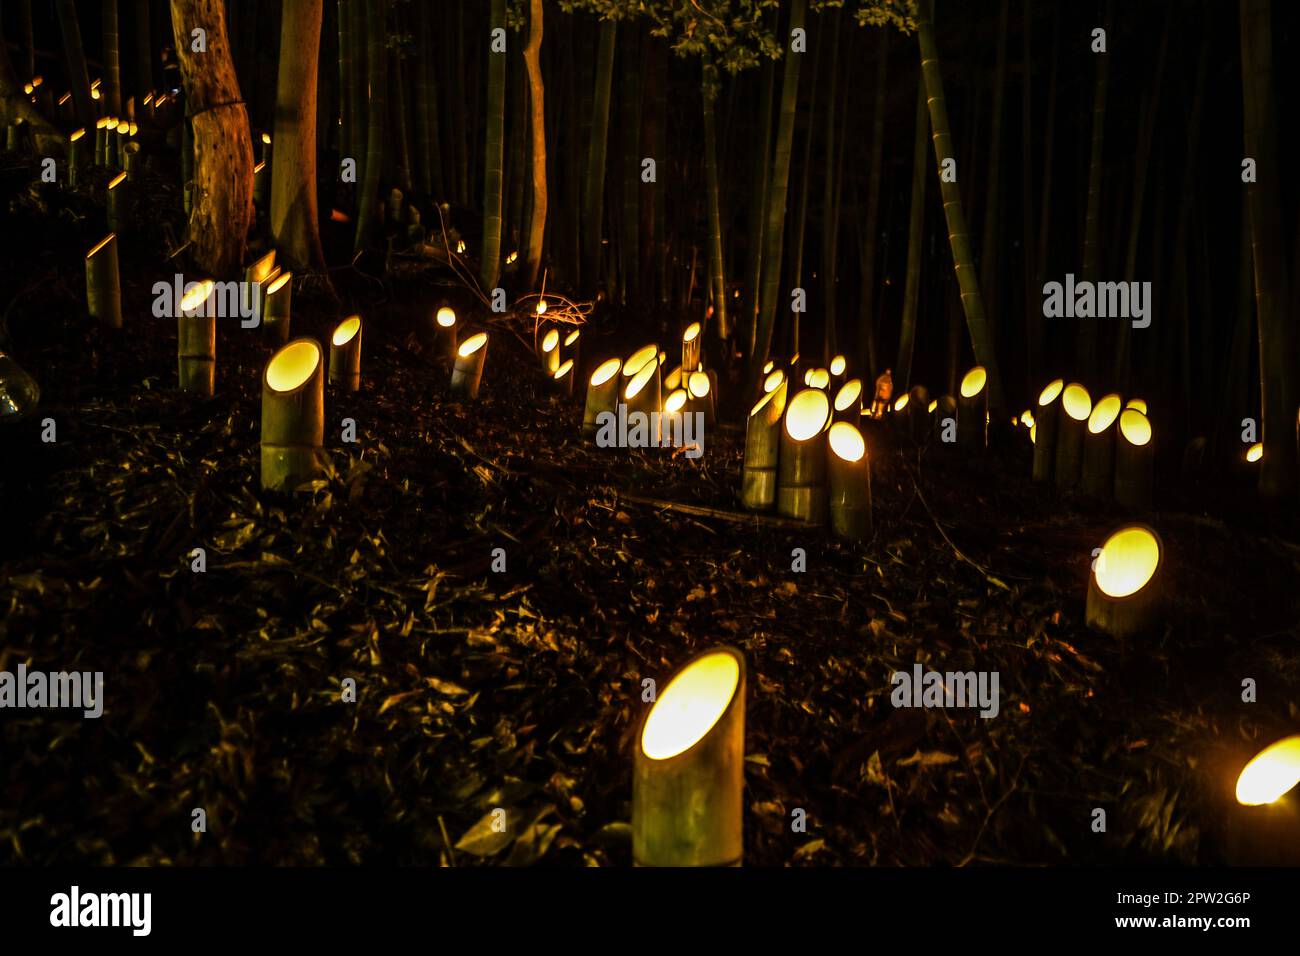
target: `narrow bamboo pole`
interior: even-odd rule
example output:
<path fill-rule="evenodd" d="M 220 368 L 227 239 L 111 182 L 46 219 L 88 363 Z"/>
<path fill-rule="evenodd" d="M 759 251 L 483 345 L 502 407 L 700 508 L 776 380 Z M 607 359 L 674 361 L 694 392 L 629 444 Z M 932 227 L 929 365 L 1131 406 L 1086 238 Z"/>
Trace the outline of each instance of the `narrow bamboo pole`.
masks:
<path fill-rule="evenodd" d="M 75 189 L 82 180 L 86 163 L 87 141 L 85 128 L 79 128 L 72 133 L 69 139 L 68 186 Z"/>
<path fill-rule="evenodd" d="M 1114 486 L 1115 424 L 1121 412 L 1122 403 L 1119 394 L 1111 393 L 1098 400 L 1088 418 L 1084 444 L 1082 471 L 1082 489 L 1085 494 L 1095 498 L 1106 500 L 1112 498 Z"/>
<path fill-rule="evenodd" d="M 120 172 L 107 185 L 107 207 L 106 211 L 109 230 L 116 235 L 121 235 L 128 231 L 129 203 L 129 197 L 126 172 Z"/>
<path fill-rule="evenodd" d="M 281 272 L 267 284 L 264 298 L 262 327 L 264 334 L 268 340 L 277 345 L 283 345 L 289 341 L 291 326 L 292 282 L 293 274 L 289 272 Z"/>
<path fill-rule="evenodd" d="M 979 454 L 987 449 L 987 431 L 990 404 L 989 400 L 990 388 L 986 370 L 981 366 L 976 366 L 965 374 L 960 384 L 957 405 L 957 433 L 959 446 L 968 453 Z"/>

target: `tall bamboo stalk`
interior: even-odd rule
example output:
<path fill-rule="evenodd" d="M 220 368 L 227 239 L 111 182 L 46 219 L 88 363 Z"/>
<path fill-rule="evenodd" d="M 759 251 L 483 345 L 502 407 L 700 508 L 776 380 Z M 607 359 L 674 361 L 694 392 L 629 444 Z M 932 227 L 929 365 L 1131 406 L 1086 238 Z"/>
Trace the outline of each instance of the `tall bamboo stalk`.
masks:
<path fill-rule="evenodd" d="M 275 245 L 281 256 L 294 268 L 324 270 L 325 262 L 319 236 L 317 205 L 316 142 L 318 56 L 323 19 L 324 0 L 283 0 L 271 177 L 270 228 Z"/>
<path fill-rule="evenodd" d="M 639 208 L 641 188 L 641 167 L 640 130 L 641 94 L 639 78 L 641 65 L 640 48 L 641 34 L 634 22 L 625 27 L 627 32 L 620 46 L 620 58 L 622 62 L 622 104 L 619 119 L 623 129 L 622 210 L 620 234 L 621 284 L 624 301 L 631 305 L 639 304 L 640 297 L 639 278 Z"/>
<path fill-rule="evenodd" d="M 837 9 L 830 14 L 829 43 L 832 51 L 829 72 L 829 89 L 826 106 L 822 209 L 822 229 L 820 261 L 823 282 L 824 354 L 828 362 L 837 349 L 836 308 L 837 289 L 836 280 L 836 251 L 838 232 L 838 194 L 840 187 L 840 165 L 843 154 L 843 140 L 836 139 L 836 124 L 842 119 L 837 104 L 840 99 L 839 83 L 840 61 L 839 51 L 841 11 Z"/>
<path fill-rule="evenodd" d="M 912 381 L 911 372 L 917 319 L 927 183 L 926 155 L 927 135 L 929 130 L 924 79 L 919 77 L 916 112 L 916 131 L 914 139 L 913 173 L 909 222 L 907 268 L 898 356 L 895 368 L 896 380 L 905 387 Z"/>
<path fill-rule="evenodd" d="M 860 320 L 860 357 L 864 368 L 875 374 L 878 370 L 875 323 L 876 301 L 876 269 L 880 186 L 883 172 L 883 151 L 885 92 L 888 60 L 888 31 L 880 30 L 874 99 L 866 217 L 861 255 L 862 280 Z"/>
<path fill-rule="evenodd" d="M 1037 267 L 1034 254 L 1033 209 L 1032 115 L 1033 97 L 1032 24 L 1032 0 L 1023 0 L 1022 89 L 1021 131 L 1022 283 L 1025 313 L 1026 359 L 1026 383 L 1031 389 L 1038 380 L 1038 372 L 1041 362 L 1041 313 L 1035 282 Z"/>
<path fill-rule="evenodd" d="M 717 154 L 718 142 L 715 107 L 719 84 L 716 66 L 706 54 L 703 67 L 702 92 L 704 136 L 704 161 L 706 178 L 709 236 L 708 242 L 709 272 L 714 310 L 716 337 L 724 343 L 730 335 L 727 309 L 723 235 L 720 208 L 720 192 Z"/>
<path fill-rule="evenodd" d="M 743 330 L 746 357 L 752 356 L 756 347 L 766 212 L 766 202 L 769 178 L 771 174 L 772 116 L 775 82 L 775 61 L 770 60 L 763 66 L 759 103 L 759 138 L 753 174 L 752 200 L 748 218 L 749 253 L 746 271 L 745 294 L 748 301 L 747 316 Z"/>
<path fill-rule="evenodd" d="M 497 286 L 500 271 L 502 227 L 504 133 L 505 114 L 506 54 L 488 47 L 486 142 L 484 161 L 483 241 L 480 263 L 480 279 L 484 288 L 489 291 Z M 489 27 L 493 30 L 506 28 L 505 0 L 491 0 Z"/>
<path fill-rule="evenodd" d="M 1000 7 L 993 87 L 988 169 L 985 179 L 986 195 L 980 257 L 981 292 L 994 315 L 999 314 L 997 279 L 999 259 L 998 231 L 1000 206 L 1000 173 L 1002 149 L 1002 125 L 1006 83 L 1007 40 L 1009 15 L 1009 0 L 1002 0 Z"/>
<path fill-rule="evenodd" d="M 152 41 L 151 36 L 151 13 L 149 0 L 134 0 L 134 20 L 136 52 L 136 87 L 137 109 L 141 109 L 144 96 L 154 90 Z"/>
<path fill-rule="evenodd" d="M 369 79 L 368 128 L 366 153 L 361 182 L 361 191 L 354 246 L 354 254 L 362 252 L 379 223 L 379 185 L 382 172 L 387 112 L 387 86 L 388 68 L 385 48 L 386 44 L 387 0 L 369 0 L 369 15 L 366 19 L 366 44 Z"/>

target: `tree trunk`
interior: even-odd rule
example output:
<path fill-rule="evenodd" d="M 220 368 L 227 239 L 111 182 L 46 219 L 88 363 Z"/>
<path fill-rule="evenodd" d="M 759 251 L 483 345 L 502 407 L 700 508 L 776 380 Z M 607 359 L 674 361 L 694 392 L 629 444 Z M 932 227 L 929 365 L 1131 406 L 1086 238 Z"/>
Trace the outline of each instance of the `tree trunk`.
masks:
<path fill-rule="evenodd" d="M 279 254 L 295 269 L 324 270 L 325 264 L 318 229 L 316 165 L 316 128 L 317 70 L 323 15 L 323 0 L 283 0 L 277 94 L 273 139 L 270 220 L 271 233 Z"/>
<path fill-rule="evenodd" d="M 611 92 L 617 24 L 614 20 L 601 20 L 599 27 L 599 39 L 590 142 L 588 152 L 582 212 L 582 275 L 585 286 L 594 292 L 601 282 L 601 260 L 604 212 L 603 204 Z"/>
<path fill-rule="evenodd" d="M 725 269 L 724 263 L 717 148 L 717 129 L 715 108 L 719 82 L 716 67 L 706 54 L 703 70 L 702 91 L 704 138 L 704 157 L 707 191 L 709 239 L 708 244 L 709 272 L 714 311 L 716 338 L 724 343 L 730 334 L 727 312 Z"/>
<path fill-rule="evenodd" d="M 379 223 L 379 191 L 382 172 L 387 115 L 387 85 L 388 69 L 386 51 L 387 0 L 369 0 L 368 15 L 364 19 L 366 27 L 366 56 L 369 80 L 368 119 L 366 152 L 361 181 L 354 249 L 354 256 L 364 249 Z"/>
<path fill-rule="evenodd" d="M 887 75 L 888 31 L 880 30 L 869 173 L 866 219 L 862 252 L 862 278 L 860 326 L 860 357 L 864 371 L 868 377 L 878 375 L 875 324 L 876 301 L 876 263 L 877 255 L 879 200 L 883 168 L 882 155 L 884 127 L 885 90 Z"/>
<path fill-rule="evenodd" d="M 1082 269 L 1082 280 L 1096 283 L 1101 266 L 1101 241 L 1102 235 L 1101 206 L 1106 108 L 1110 52 L 1090 54 L 1096 58 L 1096 67 L 1092 113 L 1092 130 Z M 1094 381 L 1097 367 L 1098 320 L 1086 319 L 1079 323 L 1078 348 L 1078 372 L 1088 382 Z M 1113 22 L 1113 0 L 1107 0 L 1103 23 L 1109 38 Z"/>
<path fill-rule="evenodd" d="M 193 198 L 189 226 L 191 257 L 198 269 L 217 280 L 239 274 L 245 250 L 247 235 L 254 218 L 252 196 L 254 164 L 248 119 L 230 53 L 225 21 L 225 4 L 217 0 L 171 0 L 172 27 L 194 142 Z M 206 32 L 206 52 L 194 52 L 191 47 L 191 31 L 200 25 Z"/>
<path fill-rule="evenodd" d="M 925 85 L 922 77 L 917 88 L 916 127 L 908 240 L 908 256 L 898 356 L 894 371 L 894 380 L 902 388 L 908 388 L 912 383 L 912 367 L 919 293 L 927 184 L 926 157 L 927 135 L 929 124 L 926 107 Z"/>
<path fill-rule="evenodd" d="M 97 113 L 91 94 L 88 72 L 74 0 L 57 0 L 57 11 L 62 35 L 65 58 L 78 126 L 93 131 Z M 190 45 L 186 36 L 186 50 Z"/>
<path fill-rule="evenodd" d="M 102 13 L 103 58 L 105 75 L 104 80 L 104 93 L 108 115 L 120 117 L 125 115 L 122 108 L 121 81 L 119 47 L 119 24 L 117 0 L 103 0 Z"/>
<path fill-rule="evenodd" d="M 548 210 L 547 149 L 545 121 L 545 89 L 540 60 L 540 54 L 544 30 L 543 0 L 530 0 L 528 40 L 523 54 L 528 75 L 531 140 L 531 178 L 532 202 L 528 225 L 522 287 L 526 292 L 536 288 L 540 269 Z"/>
<path fill-rule="evenodd" d="M 480 278 L 485 292 L 489 294 L 497 286 L 500 272 L 502 228 L 503 172 L 506 74 L 507 60 L 505 51 L 496 52 L 493 46 L 489 44 L 488 53 L 486 140 L 484 160 L 483 237 L 480 265 Z M 491 0 L 489 31 L 506 28 L 505 0 Z"/>

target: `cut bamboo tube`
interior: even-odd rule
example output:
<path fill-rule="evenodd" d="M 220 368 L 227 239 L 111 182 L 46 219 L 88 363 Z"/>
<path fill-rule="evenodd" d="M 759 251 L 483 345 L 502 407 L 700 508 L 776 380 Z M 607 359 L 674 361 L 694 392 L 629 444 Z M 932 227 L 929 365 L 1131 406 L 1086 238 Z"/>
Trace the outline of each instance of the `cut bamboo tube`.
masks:
<path fill-rule="evenodd" d="M 826 426 L 830 417 L 830 403 L 823 389 L 806 388 L 792 398 L 786 408 L 780 441 L 777 501 L 777 512 L 785 516 L 817 525 L 825 524 L 827 515 L 826 466 Z"/>
<path fill-rule="evenodd" d="M 128 142 L 123 149 L 123 168 L 130 182 L 138 182 L 143 170 L 141 147 L 138 142 Z"/>
<path fill-rule="evenodd" d="M 268 362 L 263 377 L 261 431 L 261 485 L 264 490 L 280 491 L 291 490 L 320 476 L 324 461 L 324 364 L 320 345 L 312 338 L 299 338 L 280 348 Z"/>
<path fill-rule="evenodd" d="M 113 154 L 115 169 L 124 171 L 126 166 L 126 148 L 130 143 L 130 124 L 125 120 L 120 120 L 114 138 L 115 144 Z"/>
<path fill-rule="evenodd" d="M 776 388 L 762 396 L 751 410 L 747 424 L 742 473 L 741 503 L 746 510 L 758 511 L 771 509 L 776 502 L 781 425 L 786 405 L 787 388 L 783 380 Z"/>
<path fill-rule="evenodd" d="M 664 400 L 661 421 L 662 436 L 664 445 L 684 446 L 685 442 L 685 428 L 684 417 L 689 399 L 689 392 L 683 388 L 676 388 Z"/>
<path fill-rule="evenodd" d="M 210 307 L 210 300 L 215 284 L 211 279 L 189 285 L 177 306 L 178 338 L 178 381 L 179 389 L 210 397 L 215 392 L 215 359 L 216 333 L 215 318 Z"/>
<path fill-rule="evenodd" d="M 682 337 L 682 368 L 686 374 L 693 372 L 700 368 L 701 326 L 699 322 L 693 322 L 685 330 Z"/>
<path fill-rule="evenodd" d="M 595 435 L 598 427 L 597 418 L 603 411 L 616 414 L 621 381 L 620 374 L 623 362 L 618 358 L 611 358 L 600 364 L 590 377 L 587 389 L 581 433 L 584 438 L 591 440 Z"/>
<path fill-rule="evenodd" d="M 623 364 L 621 374 L 624 379 L 630 379 L 640 372 L 643 366 L 649 362 L 656 361 L 659 349 L 657 345 L 651 344 L 640 348 L 625 360 Z"/>
<path fill-rule="evenodd" d="M 860 379 L 855 378 L 848 380 L 841 385 L 836 393 L 833 404 L 833 417 L 835 422 L 846 421 L 857 426 L 862 416 L 862 383 Z"/>
<path fill-rule="evenodd" d="M 479 332 L 470 336 L 459 346 L 451 377 L 450 388 L 451 394 L 474 400 L 478 397 L 485 360 L 488 336 L 486 332 Z"/>
<path fill-rule="evenodd" d="M 922 385 L 916 385 L 911 389 L 908 407 L 909 429 L 911 440 L 918 446 L 924 444 L 930 434 L 930 400 L 928 390 Z"/>
<path fill-rule="evenodd" d="M 270 183 L 270 167 L 263 162 L 259 162 L 254 168 L 253 195 L 254 204 L 260 208 L 264 207 L 269 199 Z"/>
<path fill-rule="evenodd" d="M 847 361 L 845 355 L 839 354 L 832 358 L 829 367 L 829 372 L 833 379 L 837 380 L 843 376 L 847 368 Z"/>
<path fill-rule="evenodd" d="M 444 305 L 436 312 L 435 321 L 434 353 L 435 361 L 454 363 L 456 359 L 457 347 L 457 316 L 454 310 Z"/>
<path fill-rule="evenodd" d="M 543 369 L 547 375 L 554 376 L 560 365 L 560 334 L 558 329 L 550 328 L 543 336 L 540 347 L 540 354 L 542 361 Z"/>
<path fill-rule="evenodd" d="M 633 862 L 638 866 L 740 866 L 743 856 L 742 811 L 746 672 L 742 654 L 731 647 L 719 647 L 702 653 L 683 666 L 658 695 L 637 736 L 633 784 L 632 817 Z"/>
<path fill-rule="evenodd" d="M 634 412 L 644 413 L 647 417 L 648 434 L 651 442 L 657 444 L 660 434 L 656 424 L 662 406 L 661 391 L 660 366 L 657 361 L 652 360 L 643 364 L 640 370 L 627 382 L 622 395 L 623 402 L 627 407 L 627 415 L 629 419 Z"/>
<path fill-rule="evenodd" d="M 561 358 L 573 361 L 575 380 L 581 365 L 581 330 L 576 328 L 564 336 L 562 345 L 563 351 Z"/>
<path fill-rule="evenodd" d="M 1107 501 L 1113 496 L 1114 480 L 1115 423 L 1121 411 L 1121 397 L 1112 392 L 1100 399 L 1093 408 L 1088 418 L 1084 442 L 1082 469 L 1082 490 L 1086 495 Z"/>
<path fill-rule="evenodd" d="M 894 400 L 889 412 L 888 419 L 890 426 L 895 433 L 905 438 L 910 438 L 910 413 L 911 397 L 910 392 L 904 392 Z"/>
<path fill-rule="evenodd" d="M 1090 628 L 1120 639 L 1136 636 L 1149 630 L 1157 623 L 1162 586 L 1161 564 L 1164 548 L 1154 530 L 1144 525 L 1129 524 L 1115 531 L 1107 539 L 1093 563 L 1086 600 L 1086 623 Z"/>
<path fill-rule="evenodd" d="M 574 375 L 574 363 L 572 359 L 565 359 L 552 375 L 552 384 L 556 391 L 567 397 L 572 395 Z"/>
<path fill-rule="evenodd" d="M 1056 486 L 1059 490 L 1071 490 L 1078 487 L 1081 479 L 1084 435 L 1086 430 L 1086 422 L 1091 412 L 1091 399 L 1086 389 L 1078 383 L 1072 383 L 1066 386 L 1062 394 L 1061 411 L 1058 417 L 1054 479 Z"/>
<path fill-rule="evenodd" d="M 663 387 L 665 391 L 670 392 L 685 388 L 685 373 L 682 365 L 678 365 L 671 370 L 663 380 Z"/>
<path fill-rule="evenodd" d="M 86 154 L 88 145 L 85 128 L 79 128 L 72 133 L 69 139 L 68 186 L 74 188 L 79 185 L 84 175 L 84 169 L 87 161 Z"/>
<path fill-rule="evenodd" d="M 714 395 L 712 389 L 712 381 L 707 373 L 700 371 L 696 371 L 689 374 L 686 383 L 689 398 L 686 411 L 690 413 L 702 412 L 704 416 L 705 427 L 712 427 L 715 421 L 715 414 Z"/>
<path fill-rule="evenodd" d="M 128 227 L 129 201 L 126 172 L 121 172 L 111 179 L 107 187 L 107 217 L 109 230 L 115 234 L 120 235 L 125 233 Z"/>
<path fill-rule="evenodd" d="M 850 541 L 861 542 L 870 536 L 872 528 L 870 465 L 864 439 L 856 424 L 842 421 L 832 425 L 828 435 L 830 451 L 828 458 L 829 488 L 829 512 L 831 529 L 837 536 Z"/>
<path fill-rule="evenodd" d="M 348 392 L 358 391 L 360 384 L 360 362 L 362 338 L 362 321 L 359 315 L 354 315 L 345 319 L 337 326 L 332 335 L 329 364 L 329 382 Z"/>
<path fill-rule="evenodd" d="M 96 121 L 93 160 L 94 165 L 104 165 L 104 161 L 106 150 L 106 143 L 108 119 L 104 117 L 100 117 Z"/>
<path fill-rule="evenodd" d="M 1062 404 L 1061 397 L 1065 384 L 1062 379 L 1056 379 L 1047 385 L 1040 393 L 1034 415 L 1033 437 L 1034 447 L 1032 476 L 1035 481 L 1045 482 L 1054 481 L 1056 448 Z"/>
<path fill-rule="evenodd" d="M 118 259 L 116 236 L 110 233 L 86 254 L 86 284 L 89 315 L 112 329 L 122 329 Z"/>
<path fill-rule="evenodd" d="M 983 453 L 987 447 L 988 402 L 987 373 L 983 366 L 975 366 L 964 375 L 960 385 L 957 406 L 957 429 L 958 445 L 967 453 Z"/>
<path fill-rule="evenodd" d="M 263 303 L 263 331 L 266 338 L 276 346 L 285 344 L 290 339 L 292 294 L 292 272 L 282 272 L 270 281 L 266 288 Z"/>
<path fill-rule="evenodd" d="M 1145 415 L 1131 407 L 1120 414 L 1119 429 L 1116 439 L 1114 493 L 1115 501 L 1124 507 L 1136 510 L 1148 510 L 1152 507 L 1153 497 L 1154 444 L 1152 427 Z"/>

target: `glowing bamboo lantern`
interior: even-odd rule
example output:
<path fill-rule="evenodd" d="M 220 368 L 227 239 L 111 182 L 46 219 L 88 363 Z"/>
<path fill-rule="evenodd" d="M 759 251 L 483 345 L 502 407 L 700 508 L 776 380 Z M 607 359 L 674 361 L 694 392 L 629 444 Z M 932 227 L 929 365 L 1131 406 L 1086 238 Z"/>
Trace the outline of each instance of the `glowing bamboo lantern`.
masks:
<path fill-rule="evenodd" d="M 444 306 L 437 311 L 435 321 L 434 355 L 436 360 L 441 361 L 454 362 L 456 357 L 457 339 L 456 327 L 457 321 L 456 313 L 450 307 Z"/>
<path fill-rule="evenodd" d="M 688 391 L 684 388 L 679 388 L 669 393 L 663 403 L 661 422 L 661 427 L 665 444 L 670 444 L 670 436 L 679 436 L 679 441 L 684 443 L 685 430 L 684 425 L 684 417 L 690 397 Z"/>
<path fill-rule="evenodd" d="M 263 377 L 261 431 L 261 485 L 263 489 L 276 491 L 291 490 L 318 477 L 323 465 L 324 409 L 324 372 L 321 348 L 313 338 L 298 338 L 280 348 L 267 364 Z"/>
<path fill-rule="evenodd" d="M 663 387 L 665 391 L 671 392 L 676 390 L 685 388 L 685 374 L 683 366 L 679 365 L 670 371 L 663 379 Z"/>
<path fill-rule="evenodd" d="M 765 376 L 771 373 L 775 369 L 776 363 L 774 360 L 769 359 L 764 365 L 762 374 Z"/>
<path fill-rule="evenodd" d="M 592 439 L 598 429 L 597 418 L 602 412 L 616 413 L 621 379 L 619 374 L 622 366 L 622 360 L 618 358 L 610 358 L 597 367 L 591 376 L 587 388 L 582 429 L 583 438 Z"/>
<path fill-rule="evenodd" d="M 1052 481 L 1054 476 L 1056 448 L 1062 404 L 1061 398 L 1065 382 L 1061 379 L 1056 379 L 1050 383 L 1040 392 L 1035 413 L 1033 470 L 1032 475 L 1034 480 L 1043 482 Z"/>
<path fill-rule="evenodd" d="M 106 117 L 101 117 L 96 120 L 93 160 L 94 164 L 99 165 L 103 165 L 106 152 L 106 144 L 108 120 Z"/>
<path fill-rule="evenodd" d="M 560 366 L 560 334 L 557 328 L 550 328 L 544 335 L 540 347 L 540 353 L 544 371 L 549 375 L 553 376 Z"/>
<path fill-rule="evenodd" d="M 574 359 L 565 359 L 552 375 L 552 383 L 558 392 L 566 396 L 571 396 L 574 376 Z"/>
<path fill-rule="evenodd" d="M 72 110 L 72 100 L 70 92 L 65 92 L 58 100 L 57 104 L 59 117 L 63 122 L 69 123 L 73 121 Z"/>
<path fill-rule="evenodd" d="M 1237 801 L 1244 806 L 1259 806 L 1276 802 L 1300 784 L 1300 736 L 1292 736 L 1273 743 L 1250 760 L 1238 777 L 1235 793 Z"/>
<path fill-rule="evenodd" d="M 86 253 L 86 284 L 89 315 L 112 329 L 120 329 L 122 325 L 118 260 L 116 236 L 110 233 Z"/>
<path fill-rule="evenodd" d="M 1125 409 L 1133 409 L 1144 415 L 1149 415 L 1147 402 L 1143 399 L 1139 398 L 1131 398 L 1125 405 Z"/>
<path fill-rule="evenodd" d="M 647 417 L 649 433 L 652 441 L 658 441 L 659 434 L 654 424 L 657 420 L 654 416 L 661 411 L 662 406 L 660 368 L 658 363 L 652 359 L 644 364 L 638 372 L 628 381 L 623 391 L 622 399 L 627 408 L 629 418 L 635 412 L 644 413 Z"/>
<path fill-rule="evenodd" d="M 1153 430 L 1147 417 L 1135 409 L 1126 409 L 1120 416 L 1115 459 L 1114 496 L 1116 501 L 1124 507 L 1137 510 L 1149 510 L 1152 504 L 1154 467 L 1154 453 Z"/>
<path fill-rule="evenodd" d="M 1300 781 L 1300 736 L 1288 736 L 1269 745 L 1249 759 L 1236 775 L 1232 793 L 1236 801 L 1226 805 L 1224 817 L 1225 854 L 1230 865 L 1300 866 L 1300 792 L 1296 788 Z"/>
<path fill-rule="evenodd" d="M 253 183 L 253 199 L 256 206 L 263 207 L 269 198 L 270 182 L 270 167 L 263 161 L 255 165 Z"/>
<path fill-rule="evenodd" d="M 746 667 L 741 653 L 727 646 L 702 652 L 683 666 L 658 695 L 640 730 L 634 764 L 632 811 L 633 860 L 637 866 L 739 866 L 743 858 L 742 815 Z"/>
<path fill-rule="evenodd" d="M 123 169 L 129 181 L 134 182 L 139 180 L 143 166 L 141 147 L 138 142 L 128 142 L 123 148 Z"/>
<path fill-rule="evenodd" d="M 272 276 L 276 267 L 276 250 L 272 249 L 257 259 L 245 268 L 244 282 L 252 284 L 257 283 L 266 283 Z"/>
<path fill-rule="evenodd" d="M 682 367 L 685 373 L 691 373 L 700 368 L 701 344 L 701 326 L 699 322 L 694 322 L 687 327 L 683 334 L 682 341 Z"/>
<path fill-rule="evenodd" d="M 766 394 L 775 390 L 785 382 L 786 378 L 785 370 L 775 369 L 766 374 L 763 383 L 763 393 Z"/>
<path fill-rule="evenodd" d="M 860 379 L 854 378 L 847 381 L 837 390 L 833 404 L 833 416 L 835 421 L 845 421 L 858 425 L 862 415 L 862 383 Z"/>
<path fill-rule="evenodd" d="M 130 132 L 130 123 L 125 120 L 120 120 L 117 127 L 116 132 L 114 151 L 115 169 L 125 170 L 127 160 L 126 149 L 130 142 L 129 138 Z"/>
<path fill-rule="evenodd" d="M 828 389 L 830 384 L 830 374 L 828 370 L 824 368 L 814 368 L 808 370 L 805 374 L 804 383 L 809 387 L 824 390 Z"/>
<path fill-rule="evenodd" d="M 863 436 L 855 424 L 842 421 L 832 425 L 828 434 L 830 453 L 828 457 L 830 526 L 836 535 L 847 540 L 861 542 L 869 536 L 872 529 L 870 465 Z"/>
<path fill-rule="evenodd" d="M 68 183 L 73 189 L 80 184 L 86 162 L 86 152 L 87 148 L 86 133 L 85 128 L 79 128 L 72 133 L 69 139 Z"/>
<path fill-rule="evenodd" d="M 659 350 L 657 345 L 649 344 L 638 349 L 624 361 L 622 368 L 622 378 L 631 379 L 648 363 L 656 362 Z"/>
<path fill-rule="evenodd" d="M 116 131 L 117 121 L 115 117 L 104 117 L 103 140 L 97 144 L 101 150 L 100 164 L 111 171 L 114 167 L 113 153 L 116 143 Z"/>
<path fill-rule="evenodd" d="M 107 187 L 107 217 L 109 230 L 116 234 L 123 234 L 126 230 L 129 211 L 128 203 L 127 176 L 126 172 L 121 172 L 111 179 Z"/>
<path fill-rule="evenodd" d="M 266 163 L 269 167 L 271 164 L 271 146 L 272 142 L 271 137 L 268 133 L 263 132 L 260 137 L 261 143 L 261 153 L 260 158 L 261 162 Z"/>
<path fill-rule="evenodd" d="M 215 388 L 215 359 L 216 337 L 215 317 L 209 303 L 215 284 L 212 280 L 205 280 L 188 285 L 177 306 L 178 340 L 178 383 L 180 389 L 205 396 L 213 396 Z"/>
<path fill-rule="evenodd" d="M 1262 460 L 1263 456 L 1263 442 L 1256 442 L 1247 449 L 1244 455 L 1245 461 L 1250 464 L 1255 464 Z"/>
<path fill-rule="evenodd" d="M 1100 399 L 1093 407 L 1087 420 L 1082 463 L 1082 489 L 1085 494 L 1098 499 L 1110 499 L 1113 493 L 1114 473 L 1115 423 L 1121 412 L 1121 397 L 1112 392 Z"/>
<path fill-rule="evenodd" d="M 715 417 L 714 397 L 712 390 L 712 382 L 709 376 L 703 371 L 695 371 L 688 376 L 686 384 L 689 397 L 687 413 L 703 412 L 706 427 L 714 425 Z"/>
<path fill-rule="evenodd" d="M 741 504 L 745 509 L 757 511 L 770 509 L 775 503 L 777 492 L 777 472 L 779 456 L 781 424 L 786 403 L 786 388 L 783 382 L 778 388 L 764 394 L 753 407 L 748 418 L 742 472 Z"/>
<path fill-rule="evenodd" d="M 981 366 L 975 366 L 964 375 L 960 383 L 957 410 L 957 436 L 959 446 L 969 453 L 982 453 L 987 447 L 988 400 L 987 371 Z"/>
<path fill-rule="evenodd" d="M 1160 565 L 1163 558 L 1163 547 L 1156 533 L 1146 525 L 1132 524 L 1118 529 L 1109 536 L 1093 561 L 1086 601 L 1086 622 L 1089 627 L 1116 638 L 1127 638 L 1147 631 L 1156 623 L 1161 592 Z"/>
<path fill-rule="evenodd" d="M 362 333 L 362 321 L 359 315 L 354 315 L 345 319 L 337 326 L 332 334 L 329 363 L 329 383 L 341 387 L 343 391 L 354 392 L 359 390 L 360 382 L 360 364 Z"/>
<path fill-rule="evenodd" d="M 830 403 L 825 391 L 808 387 L 795 395 L 786 407 L 780 442 L 777 499 L 777 509 L 780 514 L 816 525 L 825 524 L 827 511 L 825 430 L 830 416 Z"/>
<path fill-rule="evenodd" d="M 452 394 L 466 397 L 472 400 L 478 397 L 485 360 L 488 336 L 484 331 L 470 336 L 458 347 L 450 384 L 450 390 Z"/>
<path fill-rule="evenodd" d="M 909 434 L 910 426 L 910 415 L 908 409 L 911 403 L 911 397 L 909 392 L 904 392 L 894 400 L 889 416 L 889 422 L 893 430 L 897 433 L 905 436 Z"/>
<path fill-rule="evenodd" d="M 265 336 L 272 342 L 278 345 L 284 344 L 290 338 L 292 293 L 292 272 L 282 272 L 270 281 L 266 288 L 264 302 L 263 327 Z"/>
<path fill-rule="evenodd" d="M 833 378 L 837 379 L 844 375 L 847 367 L 847 361 L 844 355 L 840 354 L 833 357 L 830 363 L 829 372 Z"/>
<path fill-rule="evenodd" d="M 1087 420 L 1091 412 L 1092 403 L 1086 388 L 1076 383 L 1068 384 L 1062 394 L 1062 411 L 1058 417 L 1054 474 L 1056 487 L 1062 491 L 1077 488 L 1081 479 L 1084 437 Z"/>
<path fill-rule="evenodd" d="M 564 337 L 563 342 L 563 358 L 571 359 L 574 364 L 574 374 L 576 378 L 578 368 L 581 364 L 581 349 L 580 344 L 581 330 L 575 328 Z"/>
<path fill-rule="evenodd" d="M 942 395 L 936 402 L 934 410 L 931 414 L 931 423 L 934 435 L 942 444 L 945 430 L 945 422 L 950 419 L 955 421 L 958 414 L 958 408 L 957 401 L 950 395 Z"/>

